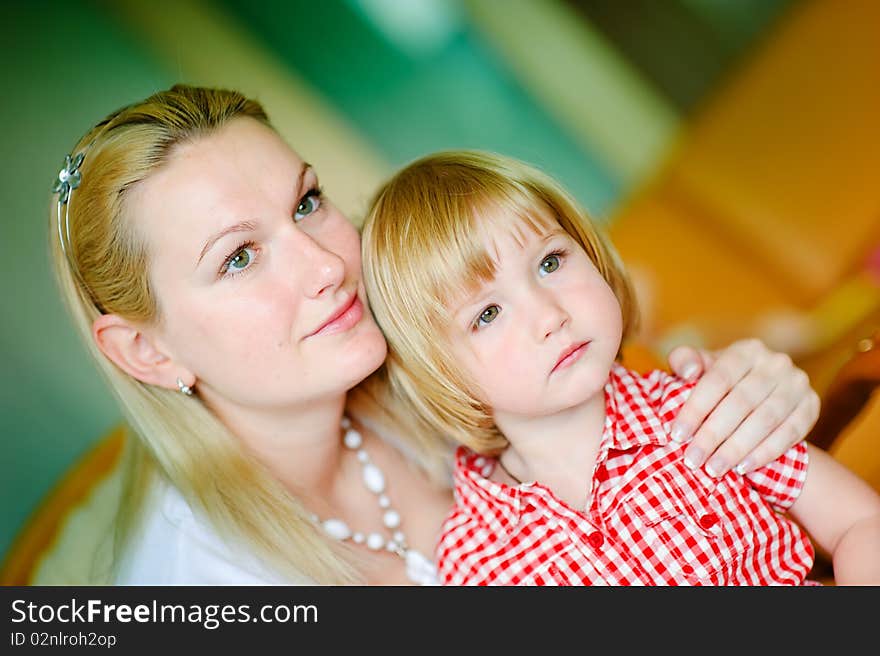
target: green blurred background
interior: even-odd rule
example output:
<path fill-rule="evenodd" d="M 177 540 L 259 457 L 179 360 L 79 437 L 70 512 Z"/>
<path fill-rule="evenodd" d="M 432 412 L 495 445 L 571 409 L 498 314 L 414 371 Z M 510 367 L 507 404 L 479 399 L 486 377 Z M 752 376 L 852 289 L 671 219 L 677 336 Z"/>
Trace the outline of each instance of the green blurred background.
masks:
<path fill-rule="evenodd" d="M 110 110 L 180 81 L 238 88 L 262 101 L 284 136 L 319 168 L 329 194 L 357 221 L 371 190 L 392 168 L 431 150 L 459 147 L 494 149 L 535 163 L 559 178 L 600 220 L 610 223 L 654 177 L 688 125 L 717 90 L 767 44 L 803 3 L 792 0 L 237 0 L 157 2 L 33 1 L 4 1 L 0 7 L 1 41 L 5 97 L 0 105 L 3 159 L 0 277 L 6 318 L 0 328 L 0 356 L 3 360 L 0 480 L 0 555 L 8 549 L 21 525 L 67 468 L 120 420 L 120 415 L 77 340 L 57 298 L 46 261 L 49 186 L 69 148 L 83 132 Z"/>

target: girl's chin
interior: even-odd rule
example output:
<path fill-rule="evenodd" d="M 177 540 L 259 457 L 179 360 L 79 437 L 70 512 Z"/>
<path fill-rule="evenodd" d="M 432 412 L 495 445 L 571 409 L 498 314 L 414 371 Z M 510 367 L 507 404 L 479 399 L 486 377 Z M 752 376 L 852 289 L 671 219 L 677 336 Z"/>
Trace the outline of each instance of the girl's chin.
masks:
<path fill-rule="evenodd" d="M 597 357 L 593 359 L 587 359 L 576 362 L 566 370 L 559 373 L 565 373 L 564 377 L 560 376 L 556 382 L 551 379 L 551 384 L 558 382 L 563 389 L 577 390 L 580 395 L 591 396 L 597 392 L 602 390 L 609 377 L 612 363 L 599 362 Z"/>

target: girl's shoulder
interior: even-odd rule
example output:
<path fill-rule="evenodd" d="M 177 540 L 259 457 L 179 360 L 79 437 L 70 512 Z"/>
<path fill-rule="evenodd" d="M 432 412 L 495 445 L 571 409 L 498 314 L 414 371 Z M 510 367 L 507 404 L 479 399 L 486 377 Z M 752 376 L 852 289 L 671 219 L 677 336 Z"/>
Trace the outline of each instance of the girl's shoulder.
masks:
<path fill-rule="evenodd" d="M 612 367 L 609 377 L 609 384 L 614 395 L 633 400 L 642 399 L 662 414 L 675 414 L 689 396 L 695 384 L 663 369 L 653 369 L 643 372 L 627 368 L 616 362 Z"/>

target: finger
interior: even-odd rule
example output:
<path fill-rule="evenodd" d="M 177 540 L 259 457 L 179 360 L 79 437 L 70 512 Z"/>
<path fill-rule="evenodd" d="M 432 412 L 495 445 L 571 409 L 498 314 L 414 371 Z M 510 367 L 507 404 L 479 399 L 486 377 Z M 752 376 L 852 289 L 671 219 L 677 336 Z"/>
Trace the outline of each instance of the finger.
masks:
<path fill-rule="evenodd" d="M 695 380 L 708 368 L 704 354 L 702 351 L 689 346 L 678 346 L 671 351 L 667 357 L 671 370 L 680 377 L 686 380 Z"/>
<path fill-rule="evenodd" d="M 696 349 L 699 355 L 701 360 L 703 371 L 708 370 L 715 362 L 717 358 L 717 354 L 712 351 L 705 349 Z"/>
<path fill-rule="evenodd" d="M 790 443 L 781 447 L 777 452 L 768 455 L 767 460 L 754 460 L 745 464 L 751 469 L 766 465 L 790 447 L 805 437 L 818 416 L 819 398 L 809 386 L 809 379 L 803 371 L 795 368 L 784 374 L 777 374 L 779 367 L 786 368 L 784 359 L 775 357 L 769 360 L 765 373 L 747 376 L 738 388 L 733 390 L 715 412 L 721 410 L 726 401 L 737 394 L 739 389 L 748 389 L 746 383 L 752 380 L 754 398 L 760 398 L 759 386 L 777 380 L 782 380 L 733 431 L 729 439 L 723 441 L 707 461 L 706 471 L 714 476 L 721 476 L 732 467 L 739 464 L 793 414 L 798 413 L 796 426 L 803 426 L 803 432 L 799 435 L 792 435 Z M 723 424 L 721 429 L 710 428 L 716 435 L 724 432 Z M 711 416 L 703 426 L 710 426 L 713 420 Z M 694 437 L 694 443 L 699 444 L 700 434 Z"/>
<path fill-rule="evenodd" d="M 694 434 L 714 408 L 747 373 L 751 367 L 752 359 L 748 359 L 741 350 L 730 347 L 720 355 L 715 363 L 709 368 L 695 385 L 688 400 L 683 405 L 672 426 L 672 438 L 680 443 L 686 441 Z M 702 464 L 703 458 L 696 465 Z"/>
<path fill-rule="evenodd" d="M 785 390 L 778 387 L 767 394 L 766 398 L 731 431 L 726 433 L 727 425 L 722 420 L 720 424 L 721 428 L 716 428 L 717 422 L 713 423 L 714 415 L 703 426 L 709 428 L 710 435 L 718 441 L 718 445 L 708 445 L 706 452 L 711 454 L 706 463 L 706 472 L 713 476 L 721 476 L 744 459 L 746 455 L 778 428 L 796 409 L 803 395 L 790 390 Z M 697 439 L 702 437 L 698 431 L 693 443 L 702 444 Z M 726 399 L 715 412 L 722 411 Z M 734 390 L 728 398 L 736 394 L 738 390 Z M 727 420 L 737 420 L 731 415 Z M 723 435 L 730 435 L 725 440 Z M 742 408 L 736 408 L 735 413 Z"/>
<path fill-rule="evenodd" d="M 793 412 L 756 447 L 744 456 L 736 466 L 736 471 L 741 474 L 746 474 L 770 463 L 778 458 L 805 437 L 815 422 L 818 415 L 820 405 L 819 398 L 815 393 L 811 393 L 799 403 Z"/>
<path fill-rule="evenodd" d="M 724 451 L 740 448 L 743 456 L 785 419 L 795 407 L 797 400 L 790 395 L 778 390 L 776 381 L 759 370 L 752 370 L 734 386 L 710 413 L 695 433 L 692 442 L 685 453 L 685 462 L 697 468 L 711 456 L 715 459 L 712 464 L 715 473 L 722 474 L 739 462 L 739 458 L 731 460 L 724 460 Z M 738 443 L 728 444 L 739 430 Z M 719 456 L 720 444 L 724 449 Z M 764 431 L 756 434 L 762 427 Z"/>

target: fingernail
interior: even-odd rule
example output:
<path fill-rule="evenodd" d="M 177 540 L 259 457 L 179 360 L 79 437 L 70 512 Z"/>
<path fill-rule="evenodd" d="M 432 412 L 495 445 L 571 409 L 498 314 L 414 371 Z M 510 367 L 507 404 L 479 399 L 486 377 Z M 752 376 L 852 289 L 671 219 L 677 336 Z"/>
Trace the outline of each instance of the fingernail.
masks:
<path fill-rule="evenodd" d="M 686 380 L 691 380 L 696 374 L 699 368 L 696 363 L 692 362 L 685 366 L 682 373 L 682 377 Z"/>
<path fill-rule="evenodd" d="M 725 470 L 727 466 L 725 461 L 721 458 L 716 456 L 710 459 L 706 464 L 705 468 L 707 473 L 714 478 L 720 477 Z"/>
<path fill-rule="evenodd" d="M 686 442 L 689 438 L 689 432 L 682 426 L 678 424 L 674 424 L 671 433 L 671 439 L 678 443 L 682 443 Z"/>
<path fill-rule="evenodd" d="M 697 447 L 692 447 L 685 453 L 684 460 L 686 466 L 691 469 L 697 469 L 700 465 L 704 456 L 703 451 Z"/>
<path fill-rule="evenodd" d="M 747 457 L 741 462 L 737 465 L 735 469 L 738 474 L 744 475 L 750 472 L 753 464 L 752 459 Z"/>

